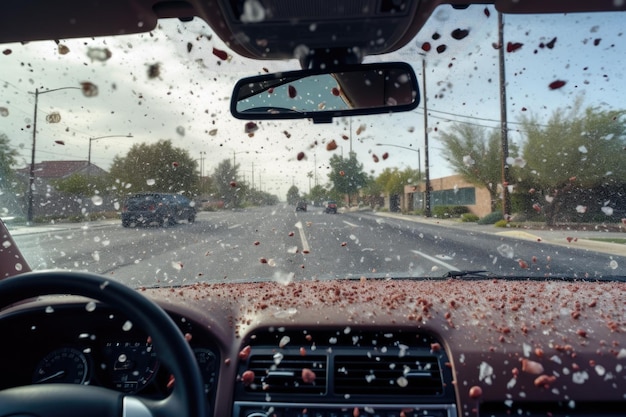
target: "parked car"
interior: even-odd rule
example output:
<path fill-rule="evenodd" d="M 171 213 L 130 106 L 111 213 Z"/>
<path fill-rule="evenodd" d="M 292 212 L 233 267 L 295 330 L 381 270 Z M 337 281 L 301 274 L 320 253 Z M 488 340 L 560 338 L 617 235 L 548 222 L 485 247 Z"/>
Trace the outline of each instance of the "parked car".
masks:
<path fill-rule="evenodd" d="M 195 221 L 196 213 L 195 205 L 186 197 L 178 194 L 160 193 L 137 193 L 127 198 L 122 208 L 121 218 L 123 227 L 156 224 L 160 226 L 167 224 L 172 225 L 181 220 L 185 220 L 191 223 Z"/>
<path fill-rule="evenodd" d="M 299 201 L 296 205 L 296 212 L 301 211 L 307 211 L 307 203 L 304 201 Z"/>
<path fill-rule="evenodd" d="M 329 213 L 336 214 L 337 212 L 337 203 L 334 201 L 328 201 L 325 208 L 325 213 Z"/>

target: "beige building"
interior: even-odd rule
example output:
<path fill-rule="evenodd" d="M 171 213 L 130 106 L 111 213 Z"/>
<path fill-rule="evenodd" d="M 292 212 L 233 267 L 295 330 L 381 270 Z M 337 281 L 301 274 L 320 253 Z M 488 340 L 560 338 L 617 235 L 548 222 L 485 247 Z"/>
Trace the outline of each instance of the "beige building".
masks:
<path fill-rule="evenodd" d="M 483 187 L 477 186 L 468 182 L 460 175 L 455 175 L 441 178 L 431 179 L 431 208 L 437 206 L 444 205 L 467 206 L 470 212 L 480 217 L 483 217 L 491 212 L 491 199 L 489 191 Z M 422 209 L 424 206 L 424 198 L 425 184 L 421 183 L 418 185 L 406 185 L 404 188 L 404 194 L 400 196 L 399 209 L 404 212 Z M 393 203 L 388 199 L 387 204 Z"/>

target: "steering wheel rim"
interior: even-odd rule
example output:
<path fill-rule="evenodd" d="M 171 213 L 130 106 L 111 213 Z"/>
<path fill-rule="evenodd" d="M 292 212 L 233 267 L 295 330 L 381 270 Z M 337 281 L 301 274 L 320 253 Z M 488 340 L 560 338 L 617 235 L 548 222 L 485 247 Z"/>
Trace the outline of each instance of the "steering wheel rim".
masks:
<path fill-rule="evenodd" d="M 174 389 L 167 398 L 158 401 L 125 394 L 104 388 L 82 385 L 52 384 L 18 387 L 0 391 L 0 416 L 11 415 L 65 416 L 92 414 L 98 406 L 100 416 L 179 416 L 200 417 L 206 414 L 206 401 L 203 381 L 193 351 L 178 327 L 162 308 L 136 291 L 120 283 L 95 274 L 80 272 L 51 271 L 47 272 L 29 272 L 0 281 L 0 311 L 17 302 L 44 295 L 77 295 L 100 301 L 116 308 L 134 324 L 140 326 L 151 338 L 160 360 L 175 377 Z M 74 401 L 82 399 L 97 402 L 81 412 L 80 408 Z M 75 398 L 68 403 L 68 398 Z"/>

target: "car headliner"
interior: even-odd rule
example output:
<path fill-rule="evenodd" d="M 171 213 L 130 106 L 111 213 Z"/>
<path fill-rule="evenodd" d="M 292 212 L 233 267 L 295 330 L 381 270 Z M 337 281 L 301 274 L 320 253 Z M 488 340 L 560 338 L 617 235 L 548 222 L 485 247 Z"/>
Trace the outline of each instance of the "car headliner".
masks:
<path fill-rule="evenodd" d="M 153 30 L 160 18 L 176 18 L 187 20 L 198 17 L 206 21 L 220 38 L 235 52 L 246 57 L 260 59 L 287 59 L 297 57 L 298 46 L 305 45 L 310 50 L 329 47 L 331 43 L 336 49 L 349 48 L 357 61 L 368 55 L 392 52 L 407 44 L 420 30 L 437 6 L 448 3 L 460 9 L 472 4 L 494 4 L 496 9 L 504 13 L 541 13 L 626 10 L 626 3 L 610 0 L 575 2 L 570 0 L 548 1 L 535 0 L 527 1 L 445 1 L 435 0 L 384 2 L 379 4 L 391 5 L 389 10 L 376 7 L 377 0 L 346 2 L 350 7 L 338 7 L 336 0 L 322 0 L 307 3 L 307 8 L 293 8 L 283 0 L 254 0 L 249 3 L 259 4 L 268 12 L 263 16 L 254 16 L 245 19 L 234 3 L 228 0 L 194 0 L 182 1 L 126 0 L 103 1 L 93 0 L 31 0 L 26 2 L 7 1 L 0 4 L 0 43 L 99 36 L 147 32 Z M 382 33 L 383 42 L 370 42 L 370 40 L 380 38 Z M 316 30 L 311 32 L 311 23 L 316 25 Z"/>

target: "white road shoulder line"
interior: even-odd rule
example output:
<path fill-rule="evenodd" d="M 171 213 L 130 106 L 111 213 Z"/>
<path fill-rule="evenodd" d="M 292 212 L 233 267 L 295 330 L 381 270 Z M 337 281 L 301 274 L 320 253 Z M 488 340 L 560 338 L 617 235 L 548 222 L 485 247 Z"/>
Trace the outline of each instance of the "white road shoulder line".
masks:
<path fill-rule="evenodd" d="M 410 251 L 426 259 L 436 263 L 442 266 L 448 270 L 451 270 L 455 271 L 459 269 L 445 262 L 444 262 L 439 259 L 435 258 L 416 250 L 412 250 Z"/>
<path fill-rule="evenodd" d="M 295 225 L 295 226 L 298 230 L 301 239 L 302 245 L 302 253 L 306 253 L 310 252 L 310 247 L 306 238 L 303 227 L 302 222 L 298 221 Z"/>

